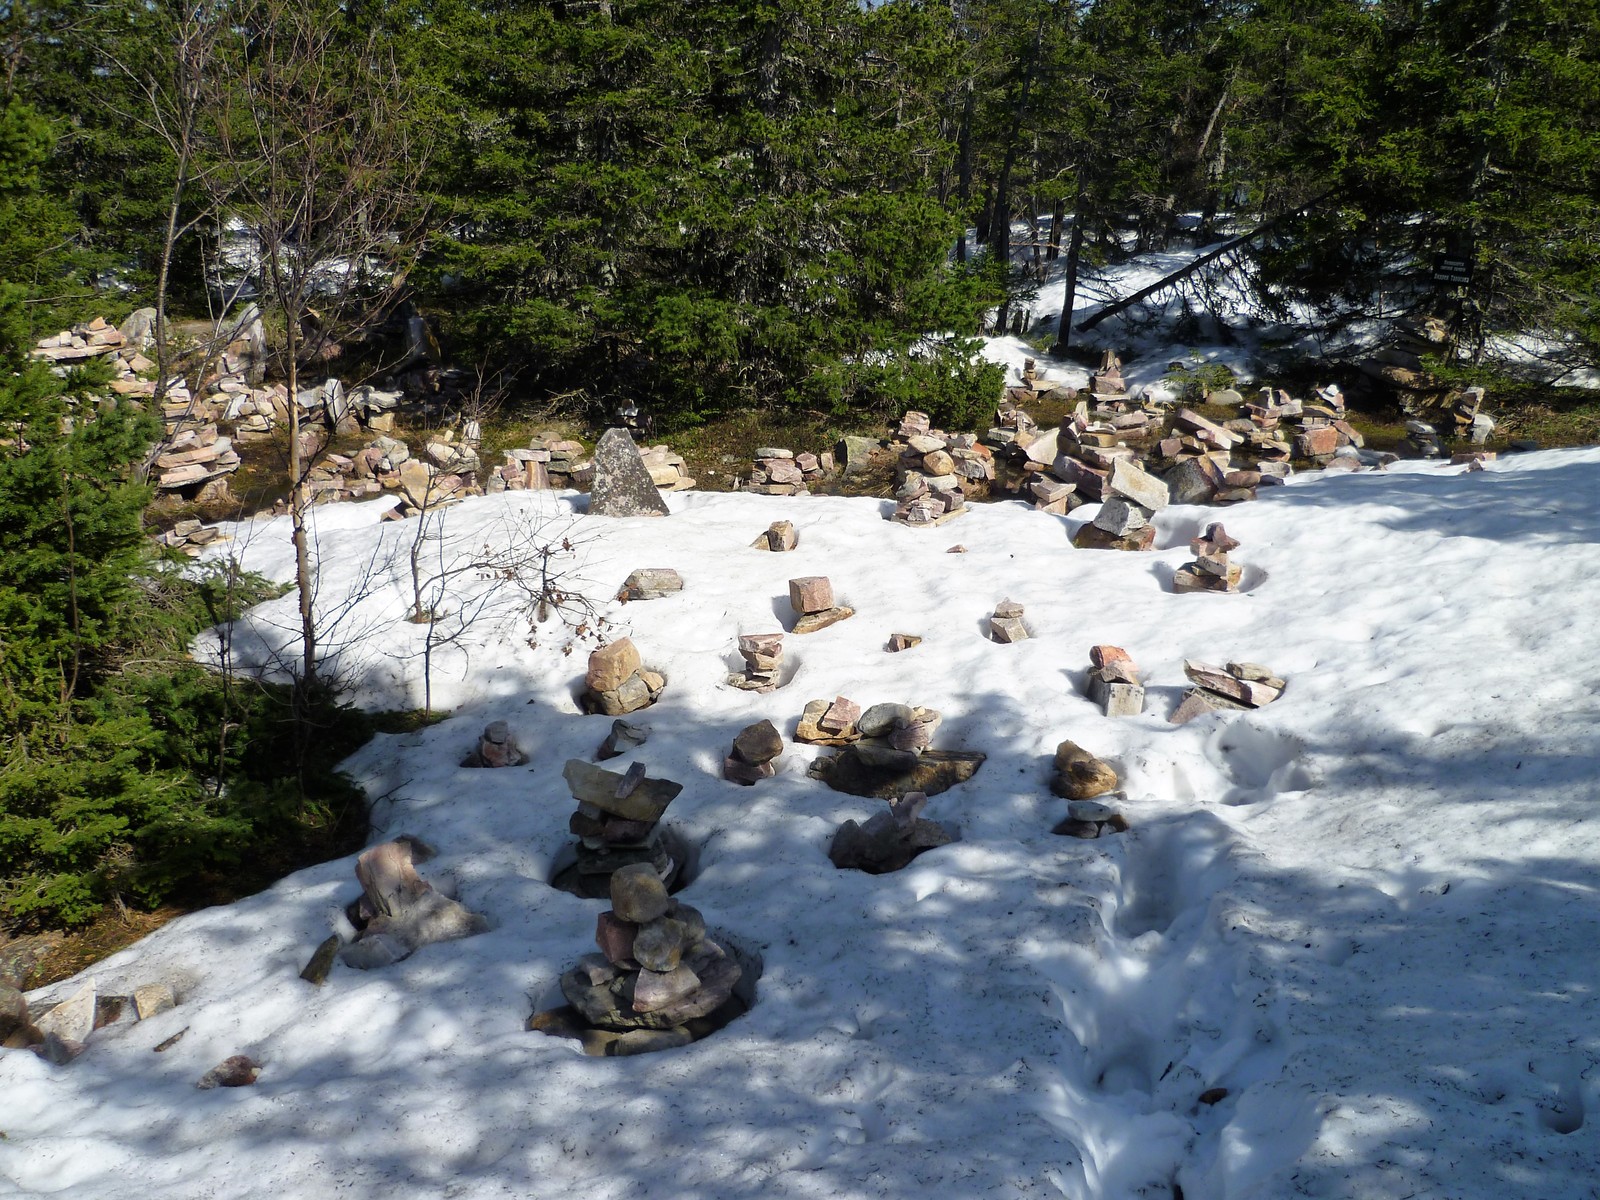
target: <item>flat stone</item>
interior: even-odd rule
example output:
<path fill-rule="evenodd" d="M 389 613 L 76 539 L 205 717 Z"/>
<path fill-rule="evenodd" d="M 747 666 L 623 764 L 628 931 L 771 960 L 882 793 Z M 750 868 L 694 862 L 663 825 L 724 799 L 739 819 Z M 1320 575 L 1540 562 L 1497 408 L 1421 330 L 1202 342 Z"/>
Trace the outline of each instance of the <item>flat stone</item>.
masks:
<path fill-rule="evenodd" d="M 931 797 L 973 777 L 987 757 L 980 752 L 929 750 L 913 757 L 911 762 L 902 766 L 871 766 L 861 757 L 859 743 L 836 755 L 819 757 L 811 766 L 810 774 L 834 790 L 848 794 L 885 799 L 896 799 L 912 792 L 924 792 Z"/>
<path fill-rule="evenodd" d="M 1083 799 L 1070 801 L 1068 807 L 1068 815 L 1071 820 L 1091 822 L 1103 822 L 1111 820 L 1119 815 L 1115 808 L 1099 801 Z"/>
<path fill-rule="evenodd" d="M 1208 713 L 1223 711 L 1248 711 L 1247 706 L 1199 688 L 1191 688 L 1186 691 L 1180 703 L 1169 719 L 1171 723 L 1181 725 Z"/>
<path fill-rule="evenodd" d="M 580 1041 L 589 1030 L 580 1013 L 570 1005 L 562 1005 L 555 1008 L 539 1011 L 531 1015 L 525 1024 L 527 1031 Z"/>
<path fill-rule="evenodd" d="M 588 512 L 592 516 L 623 517 L 668 515 L 669 511 L 628 430 L 616 426 L 606 431 L 596 444 L 594 455 L 594 475 Z"/>
<path fill-rule="evenodd" d="M 652 822 L 659 820 L 672 800 L 682 791 L 682 785 L 669 780 L 645 778 L 624 795 L 617 794 L 625 776 L 578 759 L 571 759 L 564 765 L 563 776 L 574 799 L 591 804 L 604 812 L 623 819 Z"/>
<path fill-rule="evenodd" d="M 1261 664 L 1250 662 L 1228 662 L 1225 668 L 1228 673 L 1237 679 L 1264 683 L 1281 691 L 1286 687 L 1286 682 L 1269 668 Z"/>
<path fill-rule="evenodd" d="M 835 606 L 819 612 L 809 612 L 797 619 L 792 631 L 797 635 L 804 635 L 816 632 L 854 616 L 855 609 L 845 606 Z"/>
<path fill-rule="evenodd" d="M 1203 572 L 1192 563 L 1175 570 L 1173 582 L 1175 592 L 1179 594 L 1197 592 L 1230 593 L 1238 592 L 1238 583 L 1242 577 L 1242 568 L 1237 564 L 1230 566 L 1228 576 L 1220 577 Z"/>
<path fill-rule="evenodd" d="M 773 762 L 750 763 L 734 755 L 724 757 L 722 773 L 725 780 L 747 786 L 776 775 L 776 767 Z"/>
<path fill-rule="evenodd" d="M 783 737 L 769 719 L 745 727 L 734 739 L 733 754 L 746 763 L 757 764 L 767 763 L 781 755 L 783 748 Z"/>
<path fill-rule="evenodd" d="M 298 977 L 318 987 L 324 984 L 341 947 L 341 939 L 336 935 L 329 935 L 316 949 Z M 147 998 L 152 1005 L 159 1004 L 159 996 L 144 997 L 147 989 L 155 988 L 166 992 L 167 1008 L 172 1006 L 170 989 L 166 989 L 161 985 L 147 985 L 135 991 L 134 998 L 140 1021 L 162 1009 L 154 1006 L 149 1014 L 145 1010 Z"/>
<path fill-rule="evenodd" d="M 778 460 L 789 460 L 795 457 L 794 453 L 787 448 L 771 447 L 757 447 L 754 452 L 752 457 L 757 460 L 767 459 Z"/>
<path fill-rule="evenodd" d="M 1020 618 L 995 616 L 990 618 L 989 627 L 990 638 L 994 641 L 1005 645 L 1029 639 L 1030 635 L 1025 624 Z"/>
<path fill-rule="evenodd" d="M 1154 526 L 1147 525 L 1128 534 L 1119 536 L 1108 533 L 1091 522 L 1082 526 L 1073 537 L 1073 547 L 1080 549 L 1101 549 L 1141 552 L 1153 550 L 1156 532 Z"/>
<path fill-rule="evenodd" d="M 1096 669 L 1123 681 L 1137 683 L 1138 679 L 1132 658 L 1125 649 L 1109 644 L 1096 644 L 1090 648 L 1089 655 L 1092 666 Z"/>
<path fill-rule="evenodd" d="M 918 855 L 930 849 L 953 842 L 955 837 L 939 823 L 916 818 L 902 828 L 892 820 L 880 820 L 888 814 L 880 814 L 864 824 L 848 820 L 837 830 L 829 848 L 829 857 L 836 868 L 860 870 L 870 874 L 884 874 L 903 869 Z"/>
<path fill-rule="evenodd" d="M 1250 707 L 1260 707 L 1277 699 L 1283 688 L 1261 681 L 1238 678 L 1223 668 L 1193 660 L 1185 660 L 1184 669 L 1186 676 L 1195 684 L 1209 692 Z"/>
<path fill-rule="evenodd" d="M 617 597 L 624 601 L 648 600 L 662 597 L 683 590 L 683 580 L 676 570 L 668 568 L 641 568 L 631 573 L 625 581 Z"/>
<path fill-rule="evenodd" d="M 676 1048 L 690 1044 L 695 1040 L 693 1033 L 682 1026 L 676 1026 L 666 1029 L 637 1029 L 618 1034 L 605 1031 L 593 1031 L 605 1036 L 604 1057 L 629 1057 Z M 586 1042 L 585 1049 L 587 1054 L 589 1048 Z"/>
<path fill-rule="evenodd" d="M 1096 822 L 1078 820 L 1069 816 L 1052 828 L 1051 832 L 1057 835 L 1070 836 L 1088 840 L 1099 838 L 1101 832 L 1100 825 Z"/>
<path fill-rule="evenodd" d="M 791 579 L 788 584 L 790 603 L 797 614 L 816 614 L 834 607 L 834 595 L 831 583 L 826 577 L 816 576 Z"/>
<path fill-rule="evenodd" d="M 632 675 L 642 667 L 641 657 L 631 638 L 623 637 L 590 653 L 585 681 L 589 689 L 598 693 L 616 690 Z"/>
<path fill-rule="evenodd" d="M 663 916 L 668 909 L 669 899 L 664 884 L 654 869 L 646 863 L 622 868 L 612 873 L 610 887 L 612 910 L 619 920 L 642 924 Z"/>
<path fill-rule="evenodd" d="M 1169 504 L 1169 492 L 1166 484 L 1130 460 L 1118 458 L 1112 465 L 1106 480 L 1106 486 L 1108 490 L 1127 499 L 1147 510 L 1158 511 Z"/>
<path fill-rule="evenodd" d="M 842 696 L 838 696 L 817 721 L 823 731 L 836 735 L 855 726 L 863 713 L 860 705 Z"/>
<path fill-rule="evenodd" d="M 880 703 L 871 706 L 864 711 L 855 724 L 863 736 L 872 737 L 880 737 L 888 735 L 898 724 L 903 725 L 913 722 L 916 718 L 915 709 L 909 705 L 894 703 Z"/>

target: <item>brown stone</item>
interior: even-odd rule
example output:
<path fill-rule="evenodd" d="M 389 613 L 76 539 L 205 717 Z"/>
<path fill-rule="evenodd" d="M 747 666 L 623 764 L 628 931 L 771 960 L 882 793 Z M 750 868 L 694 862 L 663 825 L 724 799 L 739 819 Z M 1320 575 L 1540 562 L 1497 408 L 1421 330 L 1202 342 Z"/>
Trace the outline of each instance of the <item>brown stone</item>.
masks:
<path fill-rule="evenodd" d="M 633 962 L 633 948 L 638 929 L 638 924 L 621 919 L 613 910 L 598 915 L 595 940 L 608 962 L 624 965 Z"/>
<path fill-rule="evenodd" d="M 834 596 L 831 582 L 825 577 L 816 576 L 796 578 L 789 581 L 790 603 L 797 614 L 815 614 L 834 608 Z"/>
<path fill-rule="evenodd" d="M 625 680 L 641 668 L 642 661 L 637 649 L 629 637 L 624 637 L 592 652 L 589 658 L 586 680 L 588 688 L 597 693 L 613 691 L 620 687 Z"/>
<path fill-rule="evenodd" d="M 1085 800 L 1112 792 L 1118 787 L 1120 780 L 1113 768 L 1070 740 L 1064 740 L 1058 745 L 1054 760 L 1055 773 L 1051 785 L 1054 793 L 1070 800 Z"/>
<path fill-rule="evenodd" d="M 932 750 L 895 760 L 895 765 L 875 766 L 867 763 L 853 746 L 836 755 L 820 757 L 812 763 L 809 773 L 834 790 L 858 796 L 893 799 L 915 792 L 937 795 L 972 777 L 986 760 L 982 752 Z"/>
<path fill-rule="evenodd" d="M 613 912 L 618 919 L 639 924 L 653 920 L 665 914 L 669 905 L 669 899 L 664 885 L 654 869 L 646 862 L 617 869 L 611 874 L 610 895 Z"/>
<path fill-rule="evenodd" d="M 852 617 L 855 609 L 845 606 L 836 606 L 817 612 L 807 613 L 797 619 L 792 631 L 798 635 L 810 634 Z"/>

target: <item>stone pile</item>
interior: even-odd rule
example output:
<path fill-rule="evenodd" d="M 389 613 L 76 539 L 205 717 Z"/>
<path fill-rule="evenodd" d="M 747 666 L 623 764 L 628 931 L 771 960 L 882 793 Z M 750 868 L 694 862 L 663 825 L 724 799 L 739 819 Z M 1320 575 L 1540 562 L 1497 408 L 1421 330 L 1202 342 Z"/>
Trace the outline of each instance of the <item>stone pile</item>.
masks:
<path fill-rule="evenodd" d="M 964 513 L 967 495 L 975 489 L 986 489 L 996 474 L 993 451 L 971 433 L 948 434 L 931 428 L 929 415 L 916 411 L 906 411 L 893 437 L 899 455 L 896 467 L 896 510 L 890 519 L 914 526 L 935 526 Z"/>
<path fill-rule="evenodd" d="M 1437 429 L 1431 424 L 1415 419 L 1409 419 L 1405 424 L 1408 445 L 1421 458 L 1441 458 L 1446 456 L 1447 451 Z"/>
<path fill-rule="evenodd" d="M 1124 816 L 1111 804 L 1098 800 L 1071 800 L 1068 804 L 1068 815 L 1051 829 L 1052 834 L 1088 839 L 1094 839 L 1106 834 L 1125 832 L 1131 827 Z"/>
<path fill-rule="evenodd" d="M 1229 536 L 1219 521 L 1207 525 L 1204 534 L 1191 540 L 1190 548 L 1197 558 L 1177 569 L 1174 576 L 1174 591 L 1180 593 L 1203 592 L 1237 593 L 1243 569 L 1239 564 L 1230 562 L 1229 553 L 1241 544 Z"/>
<path fill-rule="evenodd" d="M 575 862 L 551 882 L 560 889 L 588 899 L 607 896 L 612 874 L 621 869 L 645 869 L 667 890 L 677 884 L 686 858 L 684 846 L 659 824 L 668 806 L 683 788 L 674 781 L 648 778 L 643 763 L 635 761 L 626 773 L 615 772 L 575 759 L 567 761 L 563 774 L 578 807 L 569 820 L 569 829 L 578 839 Z"/>
<path fill-rule="evenodd" d="M 955 835 L 943 825 L 919 816 L 929 798 L 924 792 L 911 792 L 891 801 L 888 809 L 875 814 L 864 823 L 849 819 L 837 830 L 828 850 L 829 857 L 836 868 L 857 870 L 876 875 L 900 870 L 925 851 L 952 843 Z"/>
<path fill-rule="evenodd" d="M 760 447 L 754 452 L 754 463 L 745 489 L 756 494 L 789 496 L 809 494 L 808 485 L 819 482 L 834 470 L 834 457 L 831 453 L 815 454 L 804 452 L 797 454 L 789 449 L 777 447 Z"/>
<path fill-rule="evenodd" d="M 934 487 L 926 477 L 912 475 L 896 490 L 897 506 L 890 519 L 896 522 L 915 527 L 929 527 L 939 525 L 965 514 L 966 510 L 964 490 L 956 483 L 946 487 Z"/>
<path fill-rule="evenodd" d="M 798 635 L 816 632 L 854 615 L 854 610 L 847 606 L 836 605 L 831 582 L 825 577 L 799 577 L 789 580 L 789 599 L 797 618 L 792 631 Z"/>
<path fill-rule="evenodd" d="M 989 620 L 988 627 L 990 640 L 1004 644 L 1013 643 L 1027 639 L 1031 636 L 1023 620 L 1024 606 L 1008 599 L 997 605 Z"/>
<path fill-rule="evenodd" d="M 579 1040 L 588 1055 L 625 1056 L 683 1046 L 716 1031 L 746 1010 L 745 1002 L 734 993 L 744 971 L 709 935 L 701 913 L 672 899 L 647 865 L 619 869 L 610 879 L 611 909 L 599 916 L 595 940 L 602 953 L 588 955 L 561 977 L 560 988 L 568 1006 L 535 1014 L 528 1022 L 529 1029 Z"/>
<path fill-rule="evenodd" d="M 1087 697 L 1101 707 L 1107 717 L 1139 715 L 1143 711 L 1145 692 L 1132 659 L 1123 648 L 1102 644 L 1091 647 L 1090 655 L 1091 662 L 1086 691 Z"/>
<path fill-rule="evenodd" d="M 727 681 L 729 685 L 742 690 L 758 692 L 769 692 L 781 686 L 779 678 L 783 661 L 782 632 L 760 634 L 740 635 L 737 644 L 738 653 L 745 664 L 741 672 L 728 674 Z"/>
<path fill-rule="evenodd" d="M 689 475 L 685 460 L 663 443 L 640 449 L 640 456 L 653 482 L 658 488 L 668 491 L 678 491 L 691 489 L 697 486 L 697 480 Z"/>
<path fill-rule="evenodd" d="M 1122 374 L 1122 362 L 1113 349 L 1108 349 L 1103 352 L 1101 363 L 1097 371 L 1091 374 L 1089 381 L 1089 392 L 1099 399 L 1127 399 L 1128 389 Z"/>
<path fill-rule="evenodd" d="M 196 494 L 206 484 L 238 470 L 241 464 L 240 456 L 234 448 L 232 438 L 221 435 L 216 424 L 208 423 L 197 427 L 185 429 L 173 435 L 154 463 L 156 474 L 155 483 L 158 490 Z"/>
<path fill-rule="evenodd" d="M 526 765 L 530 758 L 520 747 L 507 722 L 495 720 L 485 727 L 477 743 L 460 764 L 463 768 L 499 768 Z"/>
<path fill-rule="evenodd" d="M 1165 483 L 1146 472 L 1130 458 L 1114 458 L 1099 485 L 1103 497 L 1098 514 L 1074 535 L 1073 544 L 1079 548 L 1095 548 L 1143 551 L 1154 547 L 1155 529 L 1151 522 L 1155 513 L 1167 505 L 1170 493 Z"/>
<path fill-rule="evenodd" d="M 581 443 L 553 432 L 545 432 L 533 435 L 527 448 L 511 448 L 503 452 L 503 464 L 490 475 L 489 490 L 541 490 L 555 488 L 579 488 L 593 483 L 594 467 Z M 497 486 L 494 481 L 497 475 L 501 481 Z"/>
<path fill-rule="evenodd" d="M 776 521 L 751 543 L 751 548 L 773 552 L 787 552 L 798 548 L 798 532 L 791 521 Z"/>
<path fill-rule="evenodd" d="M 641 568 L 631 573 L 624 582 L 616 597 L 621 602 L 648 600 L 660 598 L 683 591 L 683 580 L 676 570 L 668 568 Z"/>
<path fill-rule="evenodd" d="M 1276 700 L 1286 688 L 1286 682 L 1263 665 L 1246 662 L 1232 662 L 1220 667 L 1194 660 L 1185 660 L 1184 673 L 1195 686 L 1188 690 L 1170 719 L 1173 724 L 1183 724 L 1205 713 L 1259 708 Z"/>
<path fill-rule="evenodd" d="M 856 724 L 863 713 L 859 705 L 843 696 L 838 696 L 833 701 L 817 700 L 808 702 L 797 725 L 795 740 L 803 743 L 836 746 L 851 745 L 862 736 Z"/>
<path fill-rule="evenodd" d="M 337 483 L 317 496 L 331 500 L 357 497 L 354 487 L 363 485 L 369 490 L 398 489 L 401 498 L 394 508 L 382 515 L 384 520 L 408 519 L 458 502 L 465 496 L 482 494 L 473 477 L 444 472 L 432 462 L 410 457 L 403 443 L 381 435 L 379 439 L 350 460 L 334 455 L 328 456 L 328 465 L 338 473 L 336 478 L 354 481 L 350 487 Z"/>
<path fill-rule="evenodd" d="M 219 527 L 204 525 L 199 519 L 179 520 L 172 529 L 156 536 L 156 544 L 164 548 L 176 550 L 192 558 L 200 556 L 205 546 L 221 541 L 231 540 Z"/>
<path fill-rule="evenodd" d="M 762 779 L 774 777 L 777 770 L 776 763 L 783 750 L 782 736 L 769 719 L 744 728 L 735 738 L 730 753 L 723 761 L 723 776 L 725 780 L 751 786 Z"/>
<path fill-rule="evenodd" d="M 630 638 L 625 637 L 592 651 L 587 666 L 585 688 L 579 698 L 580 705 L 587 713 L 614 716 L 624 716 L 654 704 L 665 687 L 666 680 L 660 673 L 644 667 L 639 653 Z"/>
<path fill-rule="evenodd" d="M 1018 403 L 1018 398 L 1024 393 L 1019 389 L 1008 388 L 997 408 L 995 424 L 983 435 L 982 443 L 996 449 L 1012 446 L 1027 447 L 1039 436 L 1038 424 Z"/>
<path fill-rule="evenodd" d="M 339 956 L 348 966 L 363 969 L 379 967 L 405 959 L 423 945 L 470 936 L 488 930 L 488 919 L 471 911 L 420 877 L 414 866 L 434 857 L 434 851 L 419 839 L 406 836 L 366 849 L 357 860 L 355 871 L 364 893 L 347 913 L 358 932 L 355 940 L 344 947 Z"/>
<path fill-rule="evenodd" d="M 936 710 L 896 703 L 876 704 L 855 716 L 852 725 L 842 725 L 856 709 L 852 703 L 841 698 L 829 705 L 819 701 L 808 705 L 796 733 L 796 740 L 844 747 L 840 754 L 814 759 L 808 773 L 836 790 L 856 795 L 895 798 L 919 791 L 933 796 L 971 777 L 986 758 L 983 753 L 935 750 L 930 743 L 943 717 Z"/>

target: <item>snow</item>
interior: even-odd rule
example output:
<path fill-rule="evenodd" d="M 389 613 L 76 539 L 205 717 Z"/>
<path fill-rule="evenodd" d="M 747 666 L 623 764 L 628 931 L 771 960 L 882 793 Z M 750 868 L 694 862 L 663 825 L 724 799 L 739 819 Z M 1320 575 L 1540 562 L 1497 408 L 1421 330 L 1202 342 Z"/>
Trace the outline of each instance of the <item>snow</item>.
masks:
<path fill-rule="evenodd" d="M 569 526 L 588 593 L 670 680 L 637 759 L 686 786 L 666 818 L 699 849 L 686 900 L 762 969 L 752 1012 L 696 1045 L 634 1059 L 593 1059 L 522 1024 L 590 943 L 601 904 L 547 886 L 569 840 L 562 763 L 593 754 L 610 721 L 576 711 L 584 654 L 495 607 L 434 662 L 434 701 L 455 715 L 415 735 L 377 737 L 348 767 L 381 802 L 375 839 L 414 832 L 442 851 L 422 874 L 453 882 L 494 928 L 369 973 L 338 966 L 320 990 L 296 975 L 356 889 L 351 858 L 303 870 L 256 897 L 182 918 L 89 971 L 105 994 L 170 982 L 181 1003 L 147 1022 L 108 1025 L 68 1067 L 0 1051 L 0 1194 L 117 1197 L 830 1197 L 1171 1198 L 1319 1197 L 1580 1198 L 1600 1179 L 1599 841 L 1593 836 L 1600 701 L 1593 581 L 1600 572 L 1600 448 L 1509 457 L 1476 474 L 1424 462 L 1332 477 L 1309 473 L 1228 511 L 1175 507 L 1158 515 L 1158 550 L 1142 555 L 1071 548 L 1078 521 L 995 503 L 932 531 L 889 524 L 880 500 L 674 493 L 667 519 L 591 519 L 580 496 L 516 493 L 467 501 L 444 514 L 452 545 L 495 542 L 525 516 Z M 958 826 L 961 840 L 883 878 L 833 870 L 825 851 L 835 826 L 882 803 L 835 794 L 804 774 L 818 748 L 789 745 L 778 777 L 748 789 L 721 781 L 718 764 L 739 728 L 768 716 L 788 735 L 806 700 L 837 695 L 929 705 L 946 714 L 935 744 L 989 754 L 974 779 L 930 800 L 926 816 Z M 378 504 L 316 509 L 325 611 L 357 595 L 331 644 L 358 701 L 416 703 L 422 671 L 403 572 L 392 565 L 416 526 L 378 521 Z M 855 618 L 786 644 L 796 668 L 786 688 L 758 696 L 722 684 L 737 633 L 776 629 L 787 617 L 786 580 L 825 573 Z M 1050 753 L 1066 737 L 1111 760 L 1124 776 L 1130 833 L 1085 842 L 1048 833 L 1066 806 L 1047 792 Z M 1171 726 L 1186 657 L 1268 663 L 1290 682 L 1277 704 Z M 1174 595 L 1165 586 L 1204 522 L 1221 518 L 1258 583 L 1244 595 Z M 1080 695 L 1092 643 L 1128 648 L 1150 686 L 1145 716 L 1110 720 Z M 527 768 L 465 771 L 454 765 L 492 719 L 506 719 L 533 760 Z M 241 525 L 228 549 L 276 580 L 290 577 L 287 525 Z M 623 606 L 607 599 L 633 568 L 677 567 L 684 593 Z M 982 621 L 1002 598 L 1023 602 L 1033 639 L 1006 647 L 981 636 Z M 265 1065 L 256 1087 L 198 1091 L 195 1080 L 233 1053 Z M 801 531 L 793 554 L 749 550 L 751 538 L 779 518 Z M 256 610 L 258 639 L 296 624 L 291 595 Z M 923 634 L 914 650 L 884 653 L 890 632 Z M 463 575 L 447 608 L 489 584 Z M 68 996 L 81 978 L 33 994 L 35 1004 Z"/>

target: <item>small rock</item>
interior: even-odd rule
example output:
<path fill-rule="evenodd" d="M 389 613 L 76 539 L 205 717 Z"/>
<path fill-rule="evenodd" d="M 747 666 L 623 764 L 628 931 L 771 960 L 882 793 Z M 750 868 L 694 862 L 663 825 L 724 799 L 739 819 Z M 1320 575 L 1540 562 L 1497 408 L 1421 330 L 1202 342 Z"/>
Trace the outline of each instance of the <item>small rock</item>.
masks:
<path fill-rule="evenodd" d="M 613 722 L 610 733 L 597 751 L 596 757 L 605 760 L 622 755 L 644 744 L 648 739 L 651 727 L 618 719 Z"/>
<path fill-rule="evenodd" d="M 654 1012 L 690 995 L 698 989 L 701 981 L 694 971 L 686 964 L 681 964 L 670 971 L 660 972 L 642 969 L 635 984 L 632 1003 L 634 1011 L 640 1013 Z"/>
<path fill-rule="evenodd" d="M 633 943 L 633 956 L 641 967 L 654 972 L 667 973 L 676 969 L 679 965 L 685 942 L 683 926 L 669 917 L 664 916 L 640 926 Z"/>
<path fill-rule="evenodd" d="M 899 633 L 893 633 L 890 637 L 886 647 L 886 652 L 895 653 L 909 649 L 921 644 L 922 636 Z"/>
<path fill-rule="evenodd" d="M 639 927 L 636 923 L 624 920 L 613 911 L 598 914 L 595 941 L 608 963 L 629 965 L 633 960 L 634 944 Z M 580 968 L 591 985 L 602 983 L 612 977 L 594 978 L 595 971 L 580 964 Z M 646 870 L 653 871 L 647 864 L 639 864 Z"/>
<path fill-rule="evenodd" d="M 247 1055 L 236 1055 L 228 1058 L 202 1076 L 197 1082 L 197 1088 L 207 1090 L 219 1087 L 235 1087 L 250 1086 L 256 1083 L 262 1066 Z"/>
<path fill-rule="evenodd" d="M 1009 644 L 1028 639 L 1030 635 L 1023 621 L 1018 617 L 1002 617 L 997 615 L 991 618 L 989 624 L 990 637 L 993 641 L 1004 644 Z"/>
<path fill-rule="evenodd" d="M 1052 791 L 1070 800 L 1084 801 L 1115 790 L 1120 782 L 1116 772 L 1109 764 L 1099 759 L 1070 740 L 1064 740 L 1058 745 L 1054 760 L 1055 775 L 1052 781 Z"/>
<path fill-rule="evenodd" d="M 862 735 L 868 737 L 880 737 L 888 735 L 898 724 L 909 724 L 915 720 L 915 710 L 909 705 L 893 703 L 881 703 L 870 706 L 860 716 L 856 724 Z"/>
<path fill-rule="evenodd" d="M 753 764 L 767 763 L 781 755 L 783 748 L 782 736 L 769 719 L 746 727 L 736 737 L 733 744 L 734 754 L 745 762 Z"/>
<path fill-rule="evenodd" d="M 629 637 L 624 637 L 592 652 L 589 658 L 586 679 L 588 688 L 595 693 L 603 693 L 617 690 L 625 681 L 642 667 L 642 661 L 637 649 Z"/>
<path fill-rule="evenodd" d="M 341 946 L 341 939 L 336 935 L 331 935 L 320 944 L 300 974 L 300 978 L 319 987 L 325 982 Z M 141 996 L 150 987 L 157 987 L 161 985 L 148 985 L 135 991 L 134 998 L 141 1021 L 154 1013 L 146 1013 Z M 170 990 L 161 988 L 166 994 L 168 1002 L 167 1007 L 172 1007 Z"/>
<path fill-rule="evenodd" d="M 1051 832 L 1057 835 L 1070 836 L 1082 839 L 1095 839 L 1100 836 L 1101 828 L 1097 822 L 1077 820 L 1069 816 L 1052 828 Z"/>
<path fill-rule="evenodd" d="M 797 635 L 804 635 L 816 632 L 854 616 L 854 609 L 846 606 L 837 606 L 818 612 L 807 613 L 797 618 L 792 631 Z"/>
<path fill-rule="evenodd" d="M 682 591 L 684 582 L 676 570 L 668 568 L 640 568 L 628 576 L 618 594 L 618 599 L 625 602 L 654 599 Z"/>

